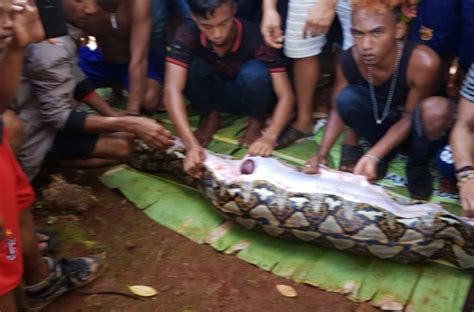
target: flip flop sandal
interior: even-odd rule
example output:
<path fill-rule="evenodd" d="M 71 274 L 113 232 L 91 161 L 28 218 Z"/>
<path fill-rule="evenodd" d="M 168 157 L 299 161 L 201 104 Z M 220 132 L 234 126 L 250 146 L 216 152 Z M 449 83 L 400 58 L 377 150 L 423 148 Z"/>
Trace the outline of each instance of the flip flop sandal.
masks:
<path fill-rule="evenodd" d="M 288 126 L 279 137 L 277 141 L 277 147 L 275 148 L 279 149 L 287 147 L 300 140 L 311 136 L 314 133 L 304 133 L 296 129 L 291 126 Z"/>
<path fill-rule="evenodd" d="M 46 247 L 42 248 L 40 248 L 40 251 L 43 256 L 52 253 L 58 246 L 59 242 L 59 238 L 58 234 L 54 233 L 54 232 L 43 229 L 37 229 L 35 232 L 37 236 L 38 240 L 38 245 L 42 244 L 46 244 Z"/>
<path fill-rule="evenodd" d="M 348 145 L 344 144 L 342 147 L 341 152 L 341 159 L 340 163 L 339 168 L 340 171 L 349 172 L 353 172 L 353 170 L 362 156 L 363 156 L 364 152 L 362 147 L 358 145 L 354 146 L 355 145 Z"/>

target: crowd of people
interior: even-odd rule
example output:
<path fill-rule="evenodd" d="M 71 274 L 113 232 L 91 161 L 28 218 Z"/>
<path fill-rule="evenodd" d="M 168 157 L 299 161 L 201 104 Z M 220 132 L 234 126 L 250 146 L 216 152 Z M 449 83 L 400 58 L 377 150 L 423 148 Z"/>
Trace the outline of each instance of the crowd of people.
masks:
<path fill-rule="evenodd" d="M 156 121 L 143 115 L 166 109 L 186 149 L 184 171 L 195 177 L 200 177 L 206 146 L 220 126 L 223 113 L 248 116 L 248 123 L 238 142 L 252 155 L 270 156 L 274 149 L 286 147 L 313 134 L 315 93 L 321 73 L 321 55 L 328 41 L 338 46 L 328 119 L 320 147 L 301 170 L 308 174 L 317 174 L 319 166 L 327 163 L 329 154 L 339 136 L 344 133 L 339 169 L 367 177 L 370 182 L 384 177 L 389 163 L 399 152 L 407 155 L 406 171 L 408 191 L 413 199 L 430 200 L 434 180 L 429 166 L 434 160 L 438 165 L 442 184 L 454 184 L 458 190 L 465 215 L 474 218 L 474 41 L 474 2 L 466 0 L 182 0 L 61 0 L 69 35 L 45 40 L 41 19 L 33 1 L 0 0 L 0 154 L 0 311 L 15 311 L 18 307 L 12 292 L 22 283 L 28 309 L 40 310 L 63 293 L 91 282 L 102 272 L 105 260 L 97 256 L 55 260 L 42 254 L 31 210 L 35 195 L 30 183 L 38 175 L 46 157 L 54 157 L 61 166 L 80 168 L 105 167 L 125 162 L 133 151 L 133 138 L 141 139 L 153 148 L 164 149 L 174 144 L 173 135 Z M 186 102 L 201 115 L 198 127 L 193 132 L 188 119 Z M 458 89 L 452 87 L 452 64 L 460 64 L 456 76 L 465 82 Z M 126 110 L 117 110 L 112 105 L 123 97 L 125 89 L 128 95 Z M 108 86 L 114 91 L 109 99 L 102 98 L 94 90 Z M 340 40 L 328 40 L 329 29 L 339 26 Z M 80 43 L 89 36 L 96 37 L 97 49 Z M 83 102 L 97 112 L 92 114 L 79 109 Z M 363 148 L 360 140 L 367 141 L 369 148 Z"/>

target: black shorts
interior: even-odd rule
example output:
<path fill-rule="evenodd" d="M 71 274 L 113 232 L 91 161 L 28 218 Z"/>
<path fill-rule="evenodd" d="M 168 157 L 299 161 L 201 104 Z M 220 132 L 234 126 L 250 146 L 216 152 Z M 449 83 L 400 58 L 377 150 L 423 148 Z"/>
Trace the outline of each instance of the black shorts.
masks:
<path fill-rule="evenodd" d="M 92 154 L 95 149 L 99 136 L 98 134 L 85 133 L 81 133 L 66 131 L 62 131 L 57 134 L 52 147 L 51 152 L 59 156 L 89 158 Z"/>

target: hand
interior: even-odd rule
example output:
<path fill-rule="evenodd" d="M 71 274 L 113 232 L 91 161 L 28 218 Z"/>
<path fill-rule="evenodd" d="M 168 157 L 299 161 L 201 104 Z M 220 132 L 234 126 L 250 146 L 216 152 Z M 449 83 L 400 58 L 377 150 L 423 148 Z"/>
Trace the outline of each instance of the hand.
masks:
<path fill-rule="evenodd" d="M 310 8 L 303 30 L 303 37 L 306 38 L 308 34 L 312 37 L 320 36 L 328 32 L 331 26 L 335 16 L 335 6 L 336 4 L 334 0 L 322 0 L 317 2 Z"/>
<path fill-rule="evenodd" d="M 183 166 L 184 171 L 191 176 L 198 179 L 202 177 L 202 164 L 205 159 L 205 153 L 203 148 L 199 145 L 194 145 L 188 148 L 187 147 L 186 156 Z"/>
<path fill-rule="evenodd" d="M 374 181 L 377 179 L 377 175 L 378 161 L 375 159 L 367 157 L 362 157 L 358 162 L 355 167 L 354 170 L 354 174 L 364 176 L 370 181 Z"/>
<path fill-rule="evenodd" d="M 134 123 L 133 132 L 136 136 L 144 141 L 153 148 L 158 149 L 164 149 L 173 145 L 174 141 L 173 137 L 170 132 L 157 122 L 153 119 L 142 117 L 134 117 L 129 116 L 121 118 L 126 118 L 130 120 Z"/>
<path fill-rule="evenodd" d="M 249 150 L 249 154 L 252 156 L 260 156 L 267 157 L 271 155 L 276 144 L 276 137 L 271 137 L 264 135 L 261 137 L 250 146 Z"/>
<path fill-rule="evenodd" d="M 42 41 L 45 37 L 44 29 L 37 9 L 32 0 L 12 0 L 12 16 L 13 26 L 14 42 L 18 47 L 23 48 L 27 46 L 28 44 Z"/>
<path fill-rule="evenodd" d="M 474 218 L 474 179 L 470 179 L 460 186 L 460 188 L 459 192 L 461 201 L 465 216 L 470 218 Z"/>
<path fill-rule="evenodd" d="M 303 173 L 308 174 L 318 174 L 320 165 L 326 165 L 327 161 L 326 157 L 325 157 L 317 155 L 313 157 L 309 159 L 308 159 L 306 163 L 302 169 Z"/>
<path fill-rule="evenodd" d="M 272 9 L 273 10 L 265 10 L 262 17 L 261 28 L 261 32 L 265 41 L 267 45 L 273 48 L 280 49 L 283 47 L 283 34 L 281 28 L 281 18 L 278 12 Z"/>

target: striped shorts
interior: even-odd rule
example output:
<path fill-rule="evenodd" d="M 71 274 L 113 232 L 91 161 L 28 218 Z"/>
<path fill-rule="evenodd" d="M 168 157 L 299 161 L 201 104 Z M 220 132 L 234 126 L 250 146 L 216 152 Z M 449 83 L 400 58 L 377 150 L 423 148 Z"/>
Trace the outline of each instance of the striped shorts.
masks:
<path fill-rule="evenodd" d="M 327 41 L 326 35 L 315 37 L 308 37 L 305 39 L 303 35 L 303 30 L 310 8 L 315 4 L 316 0 L 290 0 L 289 2 L 285 39 L 284 52 L 287 57 L 294 58 L 303 58 L 318 55 L 322 52 L 323 48 Z M 342 26 L 343 34 L 343 50 L 350 48 L 354 42 L 351 32 L 352 20 L 352 12 L 350 4 L 350 0 L 338 0 L 336 8 L 336 13 Z"/>

